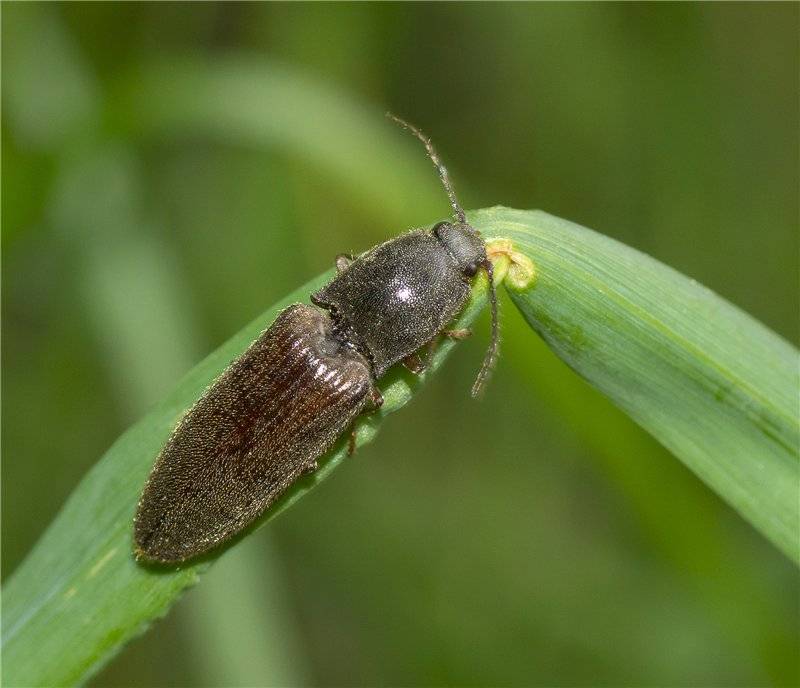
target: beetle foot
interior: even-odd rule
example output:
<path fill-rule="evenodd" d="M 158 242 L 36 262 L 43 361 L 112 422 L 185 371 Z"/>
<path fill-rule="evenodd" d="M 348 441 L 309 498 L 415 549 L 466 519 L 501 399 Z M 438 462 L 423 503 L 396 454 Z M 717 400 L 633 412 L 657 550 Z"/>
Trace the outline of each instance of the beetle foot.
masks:
<path fill-rule="evenodd" d="M 472 335 L 472 330 L 468 328 L 462 328 L 460 329 L 444 330 L 442 334 L 446 337 L 455 340 L 464 340 Z"/>
<path fill-rule="evenodd" d="M 426 365 L 417 352 L 411 354 L 402 360 L 403 366 L 416 375 L 422 374 L 426 370 Z"/>

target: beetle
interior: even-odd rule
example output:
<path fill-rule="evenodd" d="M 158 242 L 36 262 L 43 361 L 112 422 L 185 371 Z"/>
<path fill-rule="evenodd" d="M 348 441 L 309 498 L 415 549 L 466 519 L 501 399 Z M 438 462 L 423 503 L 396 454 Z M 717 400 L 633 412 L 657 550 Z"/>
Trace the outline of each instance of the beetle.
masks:
<path fill-rule="evenodd" d="M 446 170 L 429 138 L 414 126 L 393 115 L 387 115 L 422 141 L 450 199 L 455 221 L 438 222 L 431 230 L 415 229 L 372 248 L 359 257 L 337 256 L 337 276 L 310 297 L 314 305 L 294 304 L 283 310 L 238 359 L 229 365 L 182 418 L 161 451 L 143 489 L 134 520 L 134 554 L 139 561 L 175 565 L 211 551 L 249 526 L 299 478 L 316 470 L 319 458 L 349 429 L 360 414 L 379 408 L 383 400 L 376 382 L 393 366 L 402 362 L 416 373 L 423 369 L 418 353 L 443 334 L 459 337 L 466 333 L 446 329 L 468 300 L 473 278 L 482 269 L 488 275 L 492 323 L 491 341 L 472 391 L 477 396 L 495 362 L 498 345 L 497 303 L 492 268 L 483 239 L 467 221 Z"/>

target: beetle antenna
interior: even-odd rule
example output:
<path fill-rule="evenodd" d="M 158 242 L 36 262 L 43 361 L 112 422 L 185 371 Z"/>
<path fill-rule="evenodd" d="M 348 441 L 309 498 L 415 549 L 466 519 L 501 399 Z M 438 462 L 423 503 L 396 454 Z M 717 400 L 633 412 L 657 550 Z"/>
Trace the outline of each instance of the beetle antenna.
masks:
<path fill-rule="evenodd" d="M 474 398 L 480 396 L 496 362 L 499 346 L 498 304 L 493 272 L 493 263 L 487 258 L 483 265 L 488 277 L 489 285 L 489 296 L 491 312 L 491 337 L 489 346 L 487 350 L 480 370 L 472 388 L 471 393 Z"/>
<path fill-rule="evenodd" d="M 451 206 L 458 221 L 463 224 L 467 224 L 466 216 L 464 211 L 458 201 L 451 181 L 446 168 L 435 149 L 429 137 L 422 132 L 416 127 L 390 112 L 386 112 L 386 116 L 402 127 L 409 131 L 421 141 L 425 147 L 429 157 L 436 168 L 442 183 L 448 195 Z"/>

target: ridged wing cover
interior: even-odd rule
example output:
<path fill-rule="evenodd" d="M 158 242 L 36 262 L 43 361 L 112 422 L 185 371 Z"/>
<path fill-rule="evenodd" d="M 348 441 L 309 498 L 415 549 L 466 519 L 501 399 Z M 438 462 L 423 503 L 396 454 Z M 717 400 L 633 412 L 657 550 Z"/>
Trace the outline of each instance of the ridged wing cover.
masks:
<path fill-rule="evenodd" d="M 212 549 L 253 522 L 332 445 L 367 404 L 373 384 L 368 363 L 358 354 L 338 347 L 328 337 L 331 318 L 313 307 L 297 304 L 282 311 L 272 326 L 262 333 L 239 359 L 230 365 L 183 418 L 160 453 L 139 502 L 134 528 L 137 554 L 144 559 L 168 563 L 180 562 Z"/>
<path fill-rule="evenodd" d="M 463 306 L 470 294 L 470 285 L 454 259 L 429 231 L 415 230 L 377 246 L 360 257 L 324 287 L 312 295 L 313 302 L 330 310 L 333 318 L 352 340 L 370 354 L 376 379 L 380 378 L 391 366 L 416 351 L 440 333 Z"/>

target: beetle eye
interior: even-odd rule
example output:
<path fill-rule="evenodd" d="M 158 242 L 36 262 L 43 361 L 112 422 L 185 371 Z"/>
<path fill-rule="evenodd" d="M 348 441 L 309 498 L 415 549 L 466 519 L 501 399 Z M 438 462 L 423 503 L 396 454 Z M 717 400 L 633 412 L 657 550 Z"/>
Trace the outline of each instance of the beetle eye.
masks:
<path fill-rule="evenodd" d="M 464 270 L 464 274 L 468 277 L 473 277 L 477 272 L 479 268 L 479 263 L 473 262 L 465 266 Z"/>

